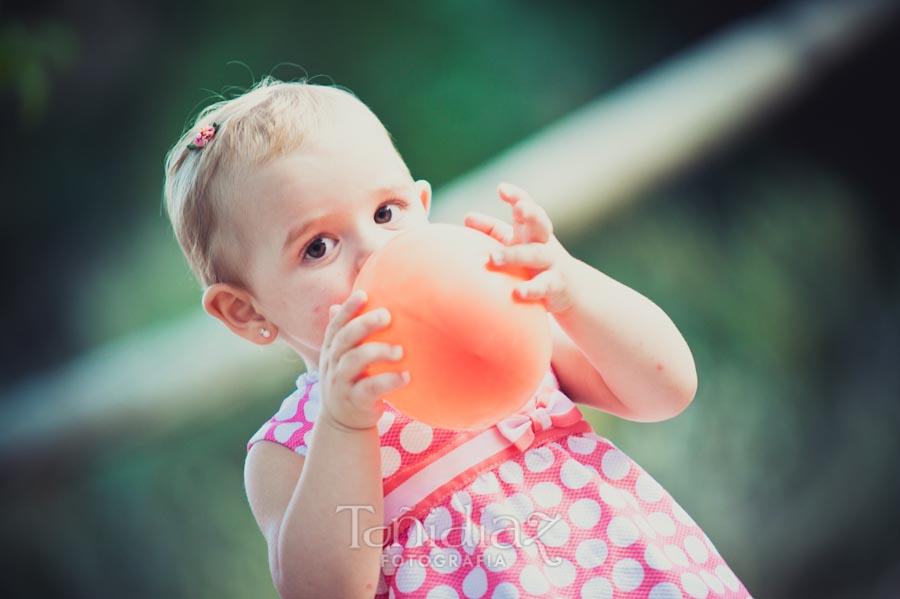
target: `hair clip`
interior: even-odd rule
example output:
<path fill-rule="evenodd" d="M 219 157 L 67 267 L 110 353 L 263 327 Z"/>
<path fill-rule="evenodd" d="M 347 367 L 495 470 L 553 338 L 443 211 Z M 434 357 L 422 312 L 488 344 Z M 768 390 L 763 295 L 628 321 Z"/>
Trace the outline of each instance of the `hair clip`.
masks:
<path fill-rule="evenodd" d="M 206 146 L 212 139 L 216 133 L 219 127 L 218 123 L 214 123 L 210 126 L 208 126 L 200 130 L 192 142 L 186 147 L 190 150 L 199 150 Z"/>

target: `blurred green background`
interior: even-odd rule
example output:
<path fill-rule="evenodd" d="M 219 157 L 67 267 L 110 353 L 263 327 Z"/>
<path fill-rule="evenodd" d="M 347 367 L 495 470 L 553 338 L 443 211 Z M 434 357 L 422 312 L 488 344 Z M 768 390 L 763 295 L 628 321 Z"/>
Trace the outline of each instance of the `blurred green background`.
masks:
<path fill-rule="evenodd" d="M 58 1 L 0 4 L 0 190 L 6 207 L 0 247 L 7 284 L 0 366 L 4 389 L 42 376 L 105 343 L 198 310 L 201 290 L 189 274 L 161 207 L 162 157 L 193 114 L 219 93 L 245 88 L 267 73 L 289 79 L 308 75 L 349 87 L 383 119 L 414 174 L 440 187 L 528 135 L 735 21 L 774 6 L 767 2 L 598 3 L 580 2 L 269 2 L 90 2 Z M 589 230 L 563 240 L 573 253 L 652 299 L 667 311 L 687 339 L 698 365 L 699 391 L 691 408 L 670 422 L 638 425 L 591 413 L 594 425 L 652 473 L 696 519 L 755 597 L 897 597 L 900 592 L 900 470 L 898 462 L 900 411 L 900 254 L 896 178 L 898 28 L 894 26 L 835 67 L 807 93 L 742 138 Z M 237 405 L 166 426 L 95 438 L 92 430 L 74 431 L 81 441 L 1 458 L 0 597 L 273 597 L 264 544 L 246 505 L 241 482 L 245 443 L 290 391 L 297 372 L 286 369 L 283 379 L 259 381 L 258 392 Z"/>

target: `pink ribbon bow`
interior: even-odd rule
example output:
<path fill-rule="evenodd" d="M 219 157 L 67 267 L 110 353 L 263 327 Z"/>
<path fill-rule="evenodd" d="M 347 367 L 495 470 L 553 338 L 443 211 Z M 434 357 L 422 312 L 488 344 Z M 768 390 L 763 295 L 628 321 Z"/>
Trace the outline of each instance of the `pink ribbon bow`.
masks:
<path fill-rule="evenodd" d="M 552 427 L 564 427 L 572 425 L 582 419 L 582 415 L 575 404 L 566 396 L 557 389 L 549 393 L 542 393 L 537 397 L 532 409 L 530 405 L 521 411 L 505 418 L 495 425 L 502 435 L 510 441 L 521 451 L 525 451 L 534 441 L 536 434 Z"/>

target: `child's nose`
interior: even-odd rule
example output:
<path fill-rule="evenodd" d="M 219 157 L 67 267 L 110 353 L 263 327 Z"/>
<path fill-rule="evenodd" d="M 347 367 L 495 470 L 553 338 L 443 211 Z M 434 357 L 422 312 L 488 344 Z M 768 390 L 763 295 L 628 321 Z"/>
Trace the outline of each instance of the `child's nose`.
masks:
<path fill-rule="evenodd" d="M 357 260 L 356 268 L 356 272 L 359 273 L 359 272 L 374 252 L 362 252 Z"/>
<path fill-rule="evenodd" d="M 361 241 L 356 266 L 358 272 L 373 253 L 385 245 L 390 237 L 380 232 L 365 236 Z"/>

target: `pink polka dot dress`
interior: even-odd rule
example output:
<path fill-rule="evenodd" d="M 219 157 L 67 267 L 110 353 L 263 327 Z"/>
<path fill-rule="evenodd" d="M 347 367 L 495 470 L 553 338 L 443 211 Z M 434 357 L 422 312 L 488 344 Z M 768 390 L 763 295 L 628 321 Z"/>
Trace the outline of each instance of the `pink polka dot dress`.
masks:
<path fill-rule="evenodd" d="M 608 440 L 596 435 L 575 405 L 561 392 L 552 371 L 522 410 L 486 430 L 461 432 L 433 427 L 407 417 L 388 404 L 378 424 L 384 493 L 385 537 L 376 599 L 516 599 L 533 598 L 626 599 L 749 598 L 749 594 L 701 529 L 655 480 Z M 321 404 L 317 372 L 300 375 L 295 392 L 285 399 L 278 413 L 251 438 L 248 448 L 260 440 L 272 441 L 304 455 Z"/>

